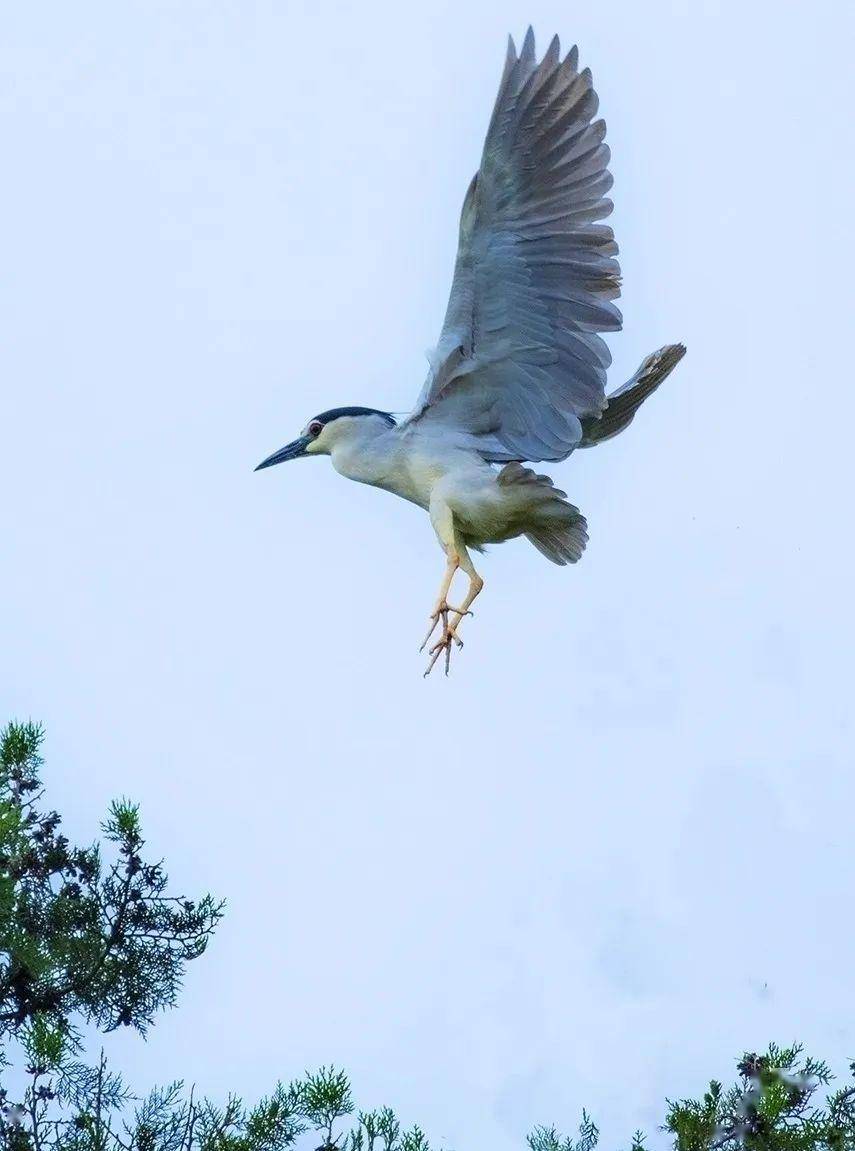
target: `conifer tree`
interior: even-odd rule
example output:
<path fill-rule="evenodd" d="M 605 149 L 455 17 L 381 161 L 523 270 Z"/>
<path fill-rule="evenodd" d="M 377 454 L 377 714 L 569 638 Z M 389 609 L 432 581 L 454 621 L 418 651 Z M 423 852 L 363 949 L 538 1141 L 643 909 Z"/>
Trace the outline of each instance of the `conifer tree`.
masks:
<path fill-rule="evenodd" d="M 178 1081 L 137 1098 L 103 1056 L 87 1061 L 81 1027 L 90 1023 L 105 1033 L 123 1026 L 146 1032 L 160 1010 L 175 1005 L 187 963 L 202 955 L 223 913 L 223 905 L 208 894 L 194 900 L 169 894 L 164 865 L 147 860 L 138 809 L 126 800 L 114 802 L 102 827 L 105 846 L 73 847 L 62 833 L 59 814 L 42 810 L 42 729 L 36 725 L 11 723 L 0 733 L 0 1151 L 282 1151 L 297 1144 L 320 1151 L 431 1151 L 420 1127 L 404 1128 L 393 1110 L 358 1111 L 347 1074 L 332 1065 L 276 1085 L 269 1095 L 250 1105 L 233 1095 L 222 1104 L 206 1100 Z M 855 1084 L 833 1090 L 828 1066 L 803 1054 L 801 1046 L 771 1047 L 763 1055 L 745 1054 L 737 1065 L 737 1080 L 727 1089 L 714 1080 L 701 1097 L 669 1103 L 656 1146 L 667 1140 L 676 1151 L 855 1151 Z M 528 1151 L 596 1151 L 600 1131 L 584 1111 L 577 1133 L 565 1137 L 553 1127 L 537 1126 L 527 1138 Z M 629 1151 L 642 1151 L 647 1145 L 642 1133 L 635 1133 Z"/>

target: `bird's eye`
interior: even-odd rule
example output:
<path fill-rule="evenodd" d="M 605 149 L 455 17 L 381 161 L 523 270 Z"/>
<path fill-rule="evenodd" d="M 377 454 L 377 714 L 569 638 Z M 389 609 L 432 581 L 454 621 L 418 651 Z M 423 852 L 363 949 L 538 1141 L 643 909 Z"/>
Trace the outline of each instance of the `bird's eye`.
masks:
<path fill-rule="evenodd" d="M 308 431 L 311 436 L 316 437 L 320 434 L 323 428 L 323 424 L 319 421 L 315 420 L 309 424 Z"/>

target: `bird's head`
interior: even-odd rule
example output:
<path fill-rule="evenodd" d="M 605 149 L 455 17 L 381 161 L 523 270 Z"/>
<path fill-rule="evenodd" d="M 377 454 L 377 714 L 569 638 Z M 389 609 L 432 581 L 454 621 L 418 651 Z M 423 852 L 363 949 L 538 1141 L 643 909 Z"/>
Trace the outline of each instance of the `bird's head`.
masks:
<path fill-rule="evenodd" d="M 390 413 L 370 408 L 352 406 L 332 409 L 317 415 L 310 420 L 299 437 L 264 459 L 254 470 L 260 470 L 285 461 L 317 455 L 329 455 L 337 445 L 356 440 L 395 426 L 396 421 Z"/>

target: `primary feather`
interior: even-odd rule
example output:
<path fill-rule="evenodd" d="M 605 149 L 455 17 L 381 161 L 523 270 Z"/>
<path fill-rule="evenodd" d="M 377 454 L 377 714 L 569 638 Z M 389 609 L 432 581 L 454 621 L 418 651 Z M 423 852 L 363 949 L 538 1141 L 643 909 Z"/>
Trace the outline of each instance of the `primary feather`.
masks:
<path fill-rule="evenodd" d="M 461 442 L 491 461 L 565 459 L 582 440 L 582 421 L 597 417 L 605 406 L 605 383 L 610 354 L 598 332 L 620 329 L 622 316 L 612 301 L 619 295 L 619 269 L 612 229 L 598 222 L 613 209 L 605 194 L 611 186 L 604 121 L 594 119 L 598 105 L 589 69 L 579 72 L 575 47 L 562 60 L 557 36 L 538 64 L 531 28 L 518 56 L 512 39 L 480 165 L 464 200 L 454 278 L 443 329 L 419 401 L 408 421 L 454 428 Z"/>

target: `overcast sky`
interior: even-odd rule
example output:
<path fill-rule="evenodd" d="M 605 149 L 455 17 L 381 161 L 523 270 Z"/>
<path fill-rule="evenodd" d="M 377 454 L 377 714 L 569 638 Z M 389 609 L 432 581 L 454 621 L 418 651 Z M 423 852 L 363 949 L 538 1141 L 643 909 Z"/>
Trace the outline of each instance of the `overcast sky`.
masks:
<path fill-rule="evenodd" d="M 4 717 L 36 717 L 48 726 L 48 792 L 75 838 L 90 840 L 112 796 L 139 800 L 152 854 L 166 857 L 177 888 L 227 896 L 230 911 L 208 955 L 190 969 L 182 1002 L 143 1042 L 130 1034 L 109 1043 L 135 1087 L 184 1076 L 212 1094 L 253 1094 L 323 1061 L 348 1067 L 363 1107 L 388 1103 L 447 1147 L 511 1149 L 537 1121 L 572 1127 L 586 1105 L 612 1145 L 662 1120 L 665 1097 L 698 1092 L 747 1048 L 799 1038 L 842 1070 L 855 1052 L 853 1021 L 852 480 L 852 7 L 839 2 L 570 4 L 557 0 L 404 3 L 36 2 L 5 5 L 0 60 L 3 153 L 0 703 Z M 520 37 L 531 20 L 543 49 L 554 31 L 592 67 L 613 151 L 615 230 L 622 249 L 624 332 L 611 338 L 617 386 L 652 348 L 681 338 L 689 355 L 621 438 L 552 469 L 590 521 L 590 547 L 578 568 L 556 569 L 520 540 L 494 549 L 480 563 L 487 584 L 450 677 L 423 681 L 419 644 L 445 563 L 426 516 L 411 505 L 339 478 L 325 459 L 253 474 L 253 466 L 326 407 L 355 403 L 405 411 L 417 396 L 446 305 L 461 197 L 476 166 L 510 31 Z"/>

